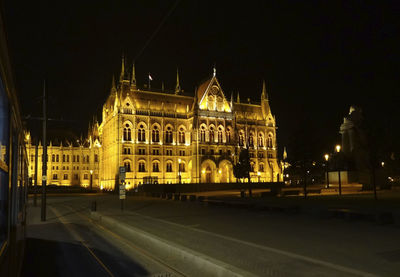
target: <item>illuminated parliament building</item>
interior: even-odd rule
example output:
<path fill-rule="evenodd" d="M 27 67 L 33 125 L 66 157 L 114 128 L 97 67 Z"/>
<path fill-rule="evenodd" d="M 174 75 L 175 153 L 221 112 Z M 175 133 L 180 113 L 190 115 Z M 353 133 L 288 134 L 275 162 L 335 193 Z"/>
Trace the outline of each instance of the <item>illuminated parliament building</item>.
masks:
<path fill-rule="evenodd" d="M 53 145 L 48 146 L 48 184 L 88 186 L 90 182 L 94 188 L 113 189 L 118 181 L 119 167 L 124 166 L 126 170 L 126 187 L 130 189 L 147 182 L 170 183 L 223 183 L 236 182 L 233 172 L 233 167 L 239 156 L 240 151 L 245 148 L 249 148 L 252 181 L 273 182 L 282 181 L 282 169 L 277 157 L 276 122 L 271 110 L 265 83 L 263 83 L 260 104 L 242 103 L 238 94 L 236 101 L 231 97 L 227 99 L 218 81 L 215 68 L 211 77 L 204 81 L 195 89 L 194 96 L 183 95 L 178 74 L 174 91 L 169 93 L 162 91 L 151 90 L 148 86 L 143 89 L 137 87 L 134 65 L 128 74 L 123 59 L 119 83 L 113 80 L 110 93 L 103 107 L 101 123 L 91 124 L 87 139 L 79 144 Z M 32 165 L 35 160 L 35 146 L 28 142 L 28 152 Z M 38 161 L 41 162 L 42 146 L 38 147 Z M 34 177 L 34 167 L 29 166 L 29 175 Z M 38 176 L 41 176 L 41 166 L 38 167 Z"/>

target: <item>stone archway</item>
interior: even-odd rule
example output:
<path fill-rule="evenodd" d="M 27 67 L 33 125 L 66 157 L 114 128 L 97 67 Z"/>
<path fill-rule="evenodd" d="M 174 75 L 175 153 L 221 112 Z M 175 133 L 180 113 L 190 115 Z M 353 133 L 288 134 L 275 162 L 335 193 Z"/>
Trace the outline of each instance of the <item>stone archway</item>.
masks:
<path fill-rule="evenodd" d="M 218 169 L 218 175 L 220 184 L 221 183 L 227 183 L 234 182 L 233 177 L 234 179 L 233 172 L 233 166 L 231 162 L 231 161 L 225 159 L 225 160 L 220 161 Z"/>
<path fill-rule="evenodd" d="M 216 181 L 216 170 L 217 170 L 215 162 L 209 159 L 206 160 L 201 163 L 201 173 L 200 171 L 201 177 L 201 183 L 215 183 Z"/>

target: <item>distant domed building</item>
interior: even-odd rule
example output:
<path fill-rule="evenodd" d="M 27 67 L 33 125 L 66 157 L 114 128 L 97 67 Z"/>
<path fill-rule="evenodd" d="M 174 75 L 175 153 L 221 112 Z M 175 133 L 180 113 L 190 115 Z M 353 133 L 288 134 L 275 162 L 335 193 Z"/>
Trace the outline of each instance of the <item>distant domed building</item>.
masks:
<path fill-rule="evenodd" d="M 125 69 L 125 63 L 123 58 L 120 77 L 117 85 L 113 79 L 110 94 L 102 108 L 102 123 L 92 123 L 86 143 L 83 148 L 90 152 L 89 163 L 83 170 L 95 170 L 97 179 L 93 181 L 102 188 L 111 189 L 115 187 L 120 167 L 124 166 L 126 170 L 126 183 L 128 190 L 146 182 L 171 183 L 221 183 L 236 182 L 233 172 L 233 167 L 242 148 L 249 148 L 252 170 L 251 174 L 252 181 L 271 182 L 282 181 L 282 170 L 277 158 L 276 121 L 271 111 L 265 84 L 264 82 L 261 94 L 261 104 L 240 103 L 239 93 L 236 101 L 227 99 L 217 79 L 215 67 L 211 77 L 201 83 L 192 96 L 184 95 L 181 89 L 178 71 L 175 90 L 171 92 L 157 91 L 148 87 L 141 89 L 137 87 L 134 64 L 129 75 Z M 59 165 L 60 176 L 64 174 L 61 169 L 63 165 Z"/>

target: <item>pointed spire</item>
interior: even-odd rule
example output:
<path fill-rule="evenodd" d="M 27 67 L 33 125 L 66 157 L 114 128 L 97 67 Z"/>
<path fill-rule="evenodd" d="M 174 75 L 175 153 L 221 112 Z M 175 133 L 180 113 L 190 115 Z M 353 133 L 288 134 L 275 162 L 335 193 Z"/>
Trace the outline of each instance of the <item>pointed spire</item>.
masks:
<path fill-rule="evenodd" d="M 162 86 L 161 89 L 163 93 L 164 91 L 164 82 L 162 80 Z"/>
<path fill-rule="evenodd" d="M 121 83 L 124 79 L 125 75 L 125 62 L 124 55 L 122 54 L 121 69 L 120 77 L 120 81 Z"/>
<path fill-rule="evenodd" d="M 116 91 L 115 78 L 114 74 L 113 73 L 112 79 L 111 90 L 112 92 Z"/>
<path fill-rule="evenodd" d="M 231 99 L 230 100 L 232 106 L 233 100 L 233 91 L 231 94 Z"/>
<path fill-rule="evenodd" d="M 264 99 L 268 101 L 268 96 L 266 90 L 266 84 L 264 79 L 263 81 L 263 85 L 261 99 L 264 100 Z"/>
<path fill-rule="evenodd" d="M 180 93 L 181 91 L 180 83 L 179 82 L 179 72 L 177 67 L 177 73 L 176 82 L 175 93 L 176 95 Z"/>
<path fill-rule="evenodd" d="M 132 68 L 131 83 L 132 86 L 136 87 L 136 83 L 135 68 L 135 64 L 133 61 Z"/>
<path fill-rule="evenodd" d="M 283 160 L 286 160 L 287 158 L 287 154 L 286 147 L 284 147 L 283 156 Z"/>
<path fill-rule="evenodd" d="M 240 103 L 240 99 L 239 92 L 237 94 L 237 103 Z"/>

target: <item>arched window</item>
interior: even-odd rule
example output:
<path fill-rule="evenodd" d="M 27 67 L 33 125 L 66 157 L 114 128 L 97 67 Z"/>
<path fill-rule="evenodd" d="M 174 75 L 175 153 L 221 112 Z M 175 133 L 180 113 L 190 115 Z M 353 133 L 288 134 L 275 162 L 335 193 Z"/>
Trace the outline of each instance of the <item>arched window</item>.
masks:
<path fill-rule="evenodd" d="M 124 165 L 126 172 L 131 172 L 131 162 L 129 161 L 124 161 Z"/>
<path fill-rule="evenodd" d="M 263 136 L 260 132 L 258 139 L 258 145 L 259 147 L 263 147 L 264 145 L 263 141 L 264 143 L 264 139 Z"/>
<path fill-rule="evenodd" d="M 144 161 L 140 161 L 138 164 L 138 171 L 141 172 L 146 172 L 145 167 L 145 162 Z"/>
<path fill-rule="evenodd" d="M 218 143 L 222 143 L 223 141 L 223 131 L 221 127 L 219 127 L 218 130 Z"/>
<path fill-rule="evenodd" d="M 138 141 L 140 142 L 144 142 L 145 140 L 145 132 L 144 125 L 142 124 L 140 124 L 138 130 Z"/>
<path fill-rule="evenodd" d="M 219 111 L 223 111 L 224 109 L 224 102 L 222 97 L 218 97 L 217 100 L 217 110 Z"/>
<path fill-rule="evenodd" d="M 173 138 L 172 129 L 170 126 L 168 126 L 165 133 L 165 142 L 167 143 L 171 143 L 173 142 Z"/>
<path fill-rule="evenodd" d="M 244 135 L 243 131 L 240 131 L 239 134 L 239 146 L 244 146 Z"/>
<path fill-rule="evenodd" d="M 254 134 L 252 133 L 250 133 L 249 138 L 249 146 L 252 147 L 254 146 Z"/>
<path fill-rule="evenodd" d="M 166 165 L 166 172 L 172 172 L 172 162 L 167 162 Z"/>
<path fill-rule="evenodd" d="M 201 126 L 200 133 L 200 140 L 201 142 L 205 142 L 205 134 L 206 130 L 205 126 Z"/>
<path fill-rule="evenodd" d="M 215 98 L 213 96 L 209 95 L 208 98 L 207 106 L 209 110 L 215 110 Z"/>
<path fill-rule="evenodd" d="M 126 125 L 125 123 L 123 137 L 124 141 L 130 141 L 131 139 L 131 129 L 129 124 L 127 123 Z"/>
<path fill-rule="evenodd" d="M 185 172 L 185 164 L 186 163 L 183 162 L 179 163 L 179 172 Z"/>
<path fill-rule="evenodd" d="M 178 138 L 179 143 L 180 143 L 184 144 L 185 142 L 185 133 L 183 128 L 181 127 L 179 130 L 178 136 L 179 140 Z"/>
<path fill-rule="evenodd" d="M 227 129 L 226 134 L 226 142 L 229 143 L 230 143 L 231 139 L 231 134 L 230 129 Z"/>
<path fill-rule="evenodd" d="M 267 146 L 268 148 L 272 148 L 273 147 L 273 143 L 272 136 L 271 134 L 268 135 Z"/>
<path fill-rule="evenodd" d="M 255 172 L 255 166 L 254 162 L 251 162 L 250 165 L 250 170 L 251 172 Z"/>
<path fill-rule="evenodd" d="M 212 126 L 210 126 L 209 131 L 209 141 L 211 142 L 215 142 L 214 137 L 214 127 Z"/>
<path fill-rule="evenodd" d="M 154 126 L 152 132 L 152 142 L 159 142 L 160 140 L 159 135 L 159 131 L 158 126 Z"/>
<path fill-rule="evenodd" d="M 265 164 L 261 163 L 259 165 L 259 170 L 260 172 L 264 172 L 264 165 Z"/>
<path fill-rule="evenodd" d="M 153 162 L 152 166 L 153 164 L 153 172 L 159 172 L 159 162 L 155 161 L 156 162 Z"/>

